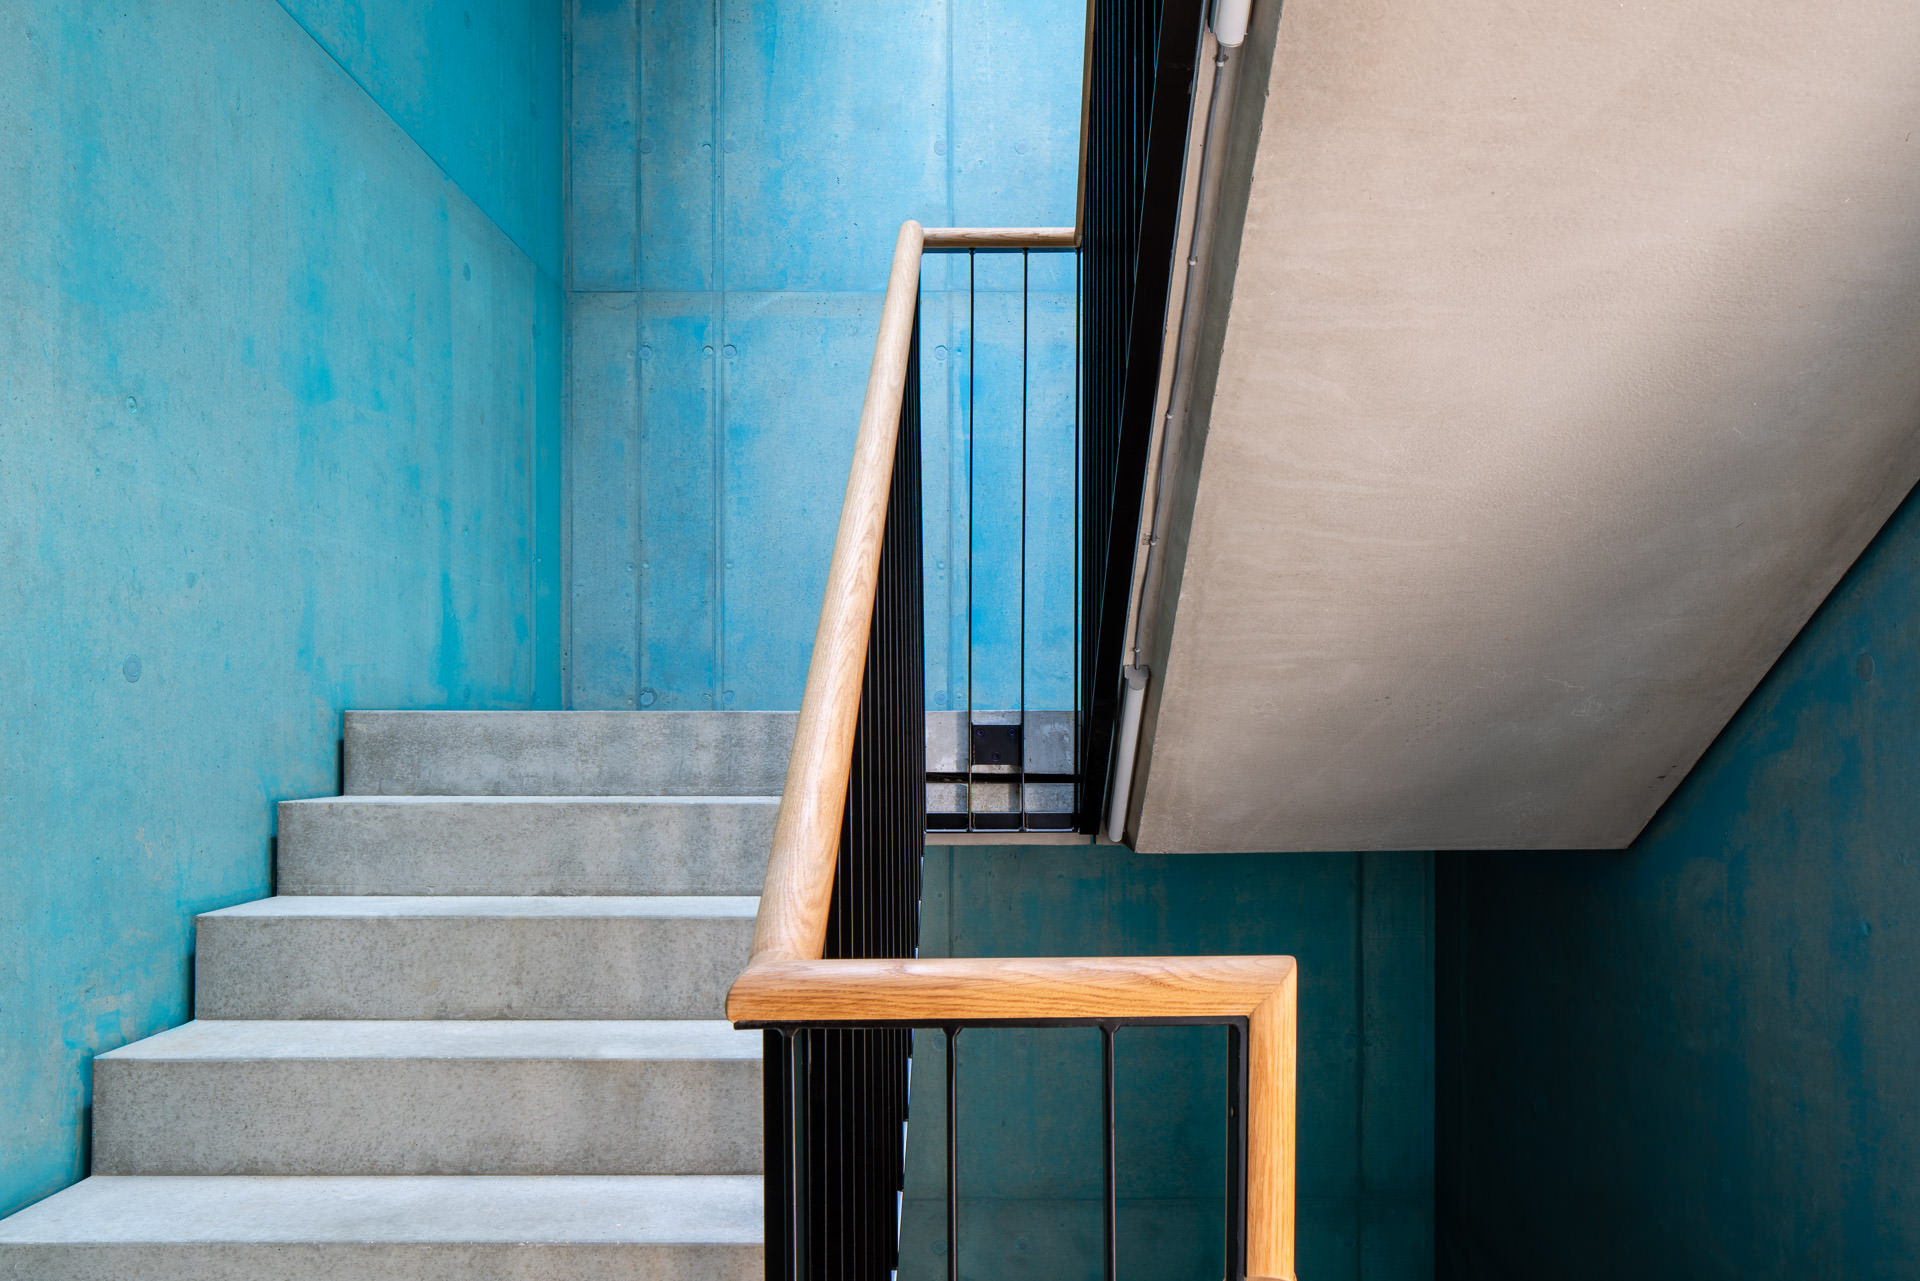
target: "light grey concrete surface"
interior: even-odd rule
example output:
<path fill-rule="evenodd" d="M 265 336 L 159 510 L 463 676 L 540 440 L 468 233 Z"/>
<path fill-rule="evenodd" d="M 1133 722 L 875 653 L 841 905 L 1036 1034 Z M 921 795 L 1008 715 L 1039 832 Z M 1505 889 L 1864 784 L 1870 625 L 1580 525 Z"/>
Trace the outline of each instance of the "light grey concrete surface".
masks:
<path fill-rule="evenodd" d="M 94 1062 L 93 1178 L 0 1224 L 0 1281 L 253 1281 L 261 1277 L 339 1281 L 757 1281 L 762 1274 L 761 1036 L 720 1022 L 726 989 L 745 963 L 781 783 L 793 718 L 773 713 L 629 715 L 353 714 L 348 728 L 354 775 L 384 785 L 535 795 L 366 795 L 281 805 L 276 896 L 197 918 L 196 1022 L 98 1057 Z M 610 795 L 541 795 L 541 791 L 602 788 Z"/>
<path fill-rule="evenodd" d="M 99 1057 L 94 1064 L 93 1169 L 102 1174 L 739 1174 L 759 1172 L 761 1145 L 761 1035 L 716 1022 L 512 1021 L 315 1021 L 199 1021 Z"/>
<path fill-rule="evenodd" d="M 0 1247 L 32 1243 L 402 1243 L 760 1244 L 764 1195 L 760 1176 L 375 1176 L 291 1177 L 95 1176 L 0 1222 Z"/>
<path fill-rule="evenodd" d="M 745 897 L 300 897 L 272 898 L 200 916 L 196 923 L 195 1013 L 201 1019 L 711 1019 L 724 1017 L 725 992 L 747 963 L 758 899 Z"/>
<path fill-rule="evenodd" d="M 766 1272 L 760 1245 L 653 1245 L 531 1242 L 509 1244 L 417 1243 L 386 1244 L 222 1243 L 0 1246 L 0 1278 L 4 1281 L 442 1281 L 761 1281 Z"/>
<path fill-rule="evenodd" d="M 662 795 L 778 795 L 782 789 L 798 713 L 780 712 L 349 712 L 345 716 L 345 792 L 350 795 L 639 796 Z"/>
<path fill-rule="evenodd" d="M 778 801 L 773 796 L 628 797 L 348 797 L 284 802 L 280 805 L 276 883 L 280 894 L 757 894 L 763 881 Z"/>
<path fill-rule="evenodd" d="M 1612 848 L 1633 841 L 1920 475 L 1920 194 L 1913 130 L 1920 113 L 1920 7 L 1904 0 L 1756 6 L 1727 0 L 1652 6 L 1572 6 L 1552 0 L 1293 0 L 1255 7 L 1238 99 L 1193 417 L 1180 465 L 1190 519 L 1169 540 L 1170 645 L 1152 654 L 1151 751 L 1135 830 L 1145 851 Z"/>

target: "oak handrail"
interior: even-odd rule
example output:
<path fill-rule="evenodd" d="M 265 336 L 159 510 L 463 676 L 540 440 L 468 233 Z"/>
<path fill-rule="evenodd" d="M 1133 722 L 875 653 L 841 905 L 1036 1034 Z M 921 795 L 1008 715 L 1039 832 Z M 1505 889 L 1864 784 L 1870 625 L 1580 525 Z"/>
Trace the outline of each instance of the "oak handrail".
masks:
<path fill-rule="evenodd" d="M 994 228 L 955 227 L 951 228 L 929 228 L 924 231 L 926 248 L 1039 249 L 1064 249 L 1077 247 L 1080 232 L 1074 227 Z"/>
<path fill-rule="evenodd" d="M 1294 1276 L 1294 1171 L 1297 1047 L 1297 969 L 1293 958 L 1280 956 L 823 960 L 829 916 L 911 348 L 925 248 L 1058 248 L 1077 244 L 1076 228 L 926 228 L 910 220 L 899 230 L 811 660 L 760 902 L 749 965 L 728 991 L 727 1016 L 736 1025 L 934 1023 L 977 1020 L 1097 1022 L 1103 1020 L 1246 1021 L 1248 1066 L 1246 1265 L 1250 1281 L 1290 1281 Z"/>
<path fill-rule="evenodd" d="M 876 587 L 917 302 L 924 231 L 919 223 L 908 219 L 899 230 L 852 461 L 761 898 L 752 947 L 752 960 L 815 960 L 823 955 Z"/>

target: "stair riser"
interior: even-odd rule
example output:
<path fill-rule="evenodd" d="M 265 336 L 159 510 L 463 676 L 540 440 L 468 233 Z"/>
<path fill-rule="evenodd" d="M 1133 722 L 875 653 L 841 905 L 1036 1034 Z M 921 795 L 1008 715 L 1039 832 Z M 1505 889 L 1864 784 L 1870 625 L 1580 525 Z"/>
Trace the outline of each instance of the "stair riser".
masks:
<path fill-rule="evenodd" d="M 101 1174 L 757 1174 L 761 1167 L 761 1066 L 754 1060 L 515 1059 L 153 1060 L 103 1058 L 94 1063 L 94 1172 Z"/>
<path fill-rule="evenodd" d="M 345 793 L 352 795 L 777 795 L 781 791 L 797 718 L 795 713 L 558 712 L 450 713 L 348 712 L 345 721 Z"/>
<path fill-rule="evenodd" d="M 632 801 L 510 802 L 421 801 L 397 804 L 348 800 L 284 802 L 279 807 L 277 890 L 283 894 L 665 895 L 758 893 L 762 884 L 778 804 L 771 799 L 653 804 Z"/>
<path fill-rule="evenodd" d="M 746 964 L 754 922 L 744 918 L 302 917 L 212 915 L 197 921 L 196 1014 L 211 1019 L 722 1019 L 726 989 Z"/>
<path fill-rule="evenodd" d="M 0 1246 L 0 1281 L 286 1281 L 569 1281 L 764 1281 L 764 1252 L 758 1245 L 588 1245 L 582 1244 L 372 1245 L 327 1243 L 323 1244 L 98 1245 Z"/>

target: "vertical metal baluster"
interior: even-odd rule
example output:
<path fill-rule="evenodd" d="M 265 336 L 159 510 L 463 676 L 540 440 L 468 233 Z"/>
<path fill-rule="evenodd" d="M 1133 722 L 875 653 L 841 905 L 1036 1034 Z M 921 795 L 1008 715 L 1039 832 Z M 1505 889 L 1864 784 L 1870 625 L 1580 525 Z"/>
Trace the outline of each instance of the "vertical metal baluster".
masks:
<path fill-rule="evenodd" d="M 807 1035 L 803 1030 L 793 1029 L 786 1032 L 787 1112 L 787 1134 L 788 1234 L 787 1247 L 789 1281 L 805 1281 L 803 1216 L 805 1197 L 805 1172 L 803 1154 L 805 1128 L 805 1064 Z"/>
<path fill-rule="evenodd" d="M 1226 1232 L 1225 1269 L 1226 1281 L 1244 1281 L 1246 1274 L 1247 1171 L 1247 1112 L 1249 1087 L 1246 1031 L 1236 1023 L 1228 1025 L 1227 1093 L 1227 1141 Z"/>
<path fill-rule="evenodd" d="M 1115 1080 L 1114 1044 L 1116 1024 L 1101 1024 L 1103 1084 L 1104 1268 L 1105 1281 L 1115 1281 L 1117 1274 L 1117 1210 Z"/>
<path fill-rule="evenodd" d="M 959 1281 L 958 1246 L 958 1185 L 956 1044 L 960 1029 L 956 1024 L 945 1027 L 946 1041 L 946 1138 L 947 1172 L 947 1248 L 949 1281 Z"/>
<path fill-rule="evenodd" d="M 1026 772 L 1027 760 L 1025 660 L 1027 589 L 1027 562 L 1029 327 L 1030 310 L 1029 289 L 1030 252 L 1022 248 L 1022 331 L 1020 485 L 1020 536 L 1018 714 L 1021 727 L 1021 752 L 1016 775 L 1019 794 L 1019 822 L 1021 831 L 1028 828 Z"/>
<path fill-rule="evenodd" d="M 1082 459 L 1081 404 L 1082 355 L 1084 344 L 1082 329 L 1082 268 L 1084 247 L 1073 249 L 1074 271 L 1074 376 L 1072 480 L 1074 491 L 1074 512 L 1072 530 L 1072 556 L 1074 583 L 1072 598 L 1073 626 L 1072 741 L 1070 745 L 1070 761 L 1075 772 L 1072 808 L 1077 820 L 1081 807 L 1082 782 L 1085 770 L 1080 758 L 1080 746 L 1085 736 L 1081 722 L 1081 626 L 1082 602 L 1081 585 L 1083 538 L 1081 509 Z"/>
<path fill-rule="evenodd" d="M 960 752 L 966 761 L 966 830 L 973 833 L 973 349 L 979 336 L 973 329 L 973 249 L 966 252 L 966 724 L 960 725 Z"/>

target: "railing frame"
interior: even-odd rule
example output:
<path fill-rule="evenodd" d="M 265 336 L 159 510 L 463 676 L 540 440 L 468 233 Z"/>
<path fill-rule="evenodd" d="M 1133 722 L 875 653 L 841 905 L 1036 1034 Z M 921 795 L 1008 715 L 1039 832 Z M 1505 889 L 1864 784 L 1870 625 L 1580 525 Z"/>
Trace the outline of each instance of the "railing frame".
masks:
<path fill-rule="evenodd" d="M 921 258 L 926 246 L 1071 244 L 1072 229 L 925 229 L 909 220 L 898 236 L 850 473 L 759 910 L 750 964 L 728 992 L 727 1015 L 737 1026 L 773 1029 L 790 1038 L 796 1029 L 1067 1025 L 1113 1026 L 1135 1023 L 1226 1023 L 1245 1052 L 1244 1150 L 1244 1180 L 1229 1189 L 1229 1206 L 1244 1205 L 1244 1251 L 1229 1249 L 1229 1266 L 1255 1278 L 1293 1278 L 1297 985 L 1294 959 L 1282 956 L 914 959 L 910 958 L 825 959 L 828 931 L 899 436 L 915 341 Z M 957 1275 L 957 1240 L 949 1246 L 949 1275 Z M 1113 1267 L 1110 1182 L 1107 1254 Z M 788 1100 L 788 1120 L 797 1119 L 802 1099 Z M 949 1183 L 950 1213 L 957 1213 L 957 1192 Z M 794 1249 L 790 1261 L 797 1277 L 802 1254 Z"/>

